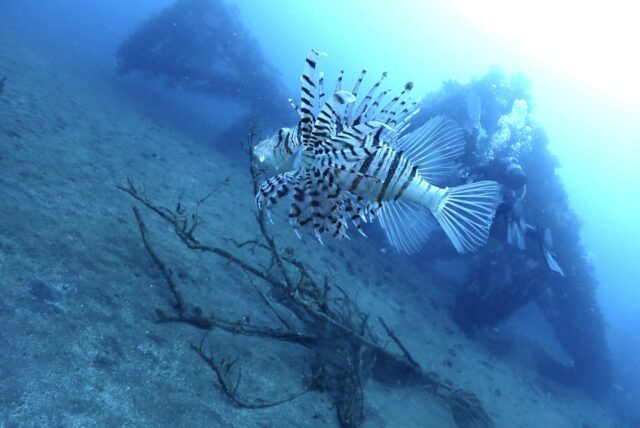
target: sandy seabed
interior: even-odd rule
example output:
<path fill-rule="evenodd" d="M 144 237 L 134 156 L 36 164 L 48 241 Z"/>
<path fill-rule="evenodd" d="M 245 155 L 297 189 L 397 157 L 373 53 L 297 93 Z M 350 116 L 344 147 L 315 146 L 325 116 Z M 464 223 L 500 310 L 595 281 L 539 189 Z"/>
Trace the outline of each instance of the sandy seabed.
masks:
<path fill-rule="evenodd" d="M 0 427 L 273 427 L 337 426 L 330 398 L 314 391 L 282 406 L 258 411 L 237 409 L 221 393 L 210 370 L 188 346 L 199 341 L 202 333 L 186 325 L 156 324 L 155 308 L 168 309 L 172 301 L 159 273 L 143 248 L 131 209 L 134 201 L 115 187 L 130 177 L 146 187 L 146 193 L 171 207 L 181 196 L 201 195 L 230 176 L 230 185 L 222 188 L 204 208 L 200 238 L 224 247 L 228 238 L 249 239 L 256 236 L 255 207 L 247 168 L 193 137 L 184 127 L 170 125 L 148 110 L 144 99 L 132 94 L 119 76 L 90 73 L 74 62 L 22 42 L 16 34 L 0 31 L 0 77 L 8 77 L 0 99 L 0 422 Z M 385 318 L 423 367 L 478 395 L 497 427 L 611 427 L 614 420 L 604 404 L 590 400 L 581 393 L 540 377 L 520 354 L 520 358 L 464 336 L 450 318 L 448 310 L 454 297 L 452 280 L 391 253 L 382 253 L 373 241 L 361 238 L 321 246 L 311 239 L 299 241 L 281 216 L 275 215 L 273 231 L 278 241 L 289 246 L 319 274 L 326 273 L 356 296 L 363 310 Z M 164 223 L 145 211 L 154 245 L 177 273 L 186 298 L 229 318 L 247 317 L 267 325 L 275 323 L 242 271 L 218 259 L 187 251 Z M 295 390 L 301 385 L 304 352 L 295 345 L 219 334 L 212 341 L 213 349 L 223 355 L 240 356 L 245 364 L 243 391 L 265 398 Z M 455 427 L 447 408 L 423 390 L 368 381 L 364 388 L 366 427 Z"/>

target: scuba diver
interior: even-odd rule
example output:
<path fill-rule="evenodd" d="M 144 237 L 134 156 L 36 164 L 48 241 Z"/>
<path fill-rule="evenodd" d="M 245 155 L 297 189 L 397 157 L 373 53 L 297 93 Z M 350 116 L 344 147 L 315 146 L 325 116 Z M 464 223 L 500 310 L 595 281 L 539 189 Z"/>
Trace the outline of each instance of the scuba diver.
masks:
<path fill-rule="evenodd" d="M 497 180 L 503 186 L 503 200 L 497 211 L 496 216 L 505 214 L 507 222 L 507 234 L 506 239 L 507 243 L 522 250 L 526 248 L 526 238 L 537 241 L 544 256 L 545 261 L 549 269 L 564 277 L 564 273 L 558 262 L 554 251 L 551 233 L 548 228 L 537 228 L 527 222 L 525 218 L 524 200 L 527 187 L 527 177 L 517 158 L 513 156 L 504 156 L 498 160 L 494 161 L 483 167 L 478 167 L 481 172 L 480 177 L 486 177 Z M 471 92 L 466 98 L 467 118 L 464 128 L 469 134 L 478 152 L 483 152 L 489 149 L 494 134 L 490 137 L 481 124 L 482 108 L 482 102 L 477 93 Z"/>
<path fill-rule="evenodd" d="M 527 178 L 523 169 L 515 157 L 509 156 L 498 161 L 501 171 L 499 182 L 503 185 L 503 203 L 498 210 L 498 214 L 505 214 L 507 218 L 507 243 L 522 250 L 526 247 L 526 238 L 532 239 L 538 242 L 548 268 L 564 277 L 564 273 L 558 262 L 554 251 L 551 233 L 548 228 L 538 228 L 526 222 L 524 211 L 524 198 L 526 194 L 526 186 Z"/>

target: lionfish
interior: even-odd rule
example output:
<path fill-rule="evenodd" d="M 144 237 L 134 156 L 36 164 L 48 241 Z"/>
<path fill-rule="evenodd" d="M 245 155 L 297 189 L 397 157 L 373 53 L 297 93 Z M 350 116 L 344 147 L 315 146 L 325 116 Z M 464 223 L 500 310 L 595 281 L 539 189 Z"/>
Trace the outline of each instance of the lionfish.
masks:
<path fill-rule="evenodd" d="M 325 92 L 324 76 L 316 70 L 318 60 L 323 54 L 312 48 L 307 55 L 301 80 L 300 105 L 288 100 L 299 115 L 298 127 L 280 128 L 273 136 L 258 143 L 253 152 L 261 163 L 287 170 L 263 182 L 256 197 L 258 207 L 270 215 L 270 208 L 286 196 L 290 198 L 289 221 L 299 237 L 299 228 L 310 228 L 321 243 L 324 233 L 344 239 L 351 224 L 363 235 L 362 224 L 378 218 L 391 244 L 399 250 L 409 253 L 417 252 L 429 236 L 431 229 L 428 211 L 434 216 L 458 252 L 463 253 L 476 250 L 486 242 L 496 209 L 501 200 L 499 184 L 493 181 L 481 181 L 453 187 L 442 187 L 445 181 L 458 167 L 456 160 L 466 151 L 462 131 L 454 122 L 443 116 L 436 116 L 409 133 L 405 133 L 418 109 L 418 101 L 408 95 L 414 85 L 408 82 L 400 94 L 383 103 L 390 91 L 378 91 L 387 73 L 382 75 L 361 101 L 357 103 L 359 90 L 367 70 L 362 71 L 351 92 L 342 89 L 343 71 L 339 75 L 335 91 L 328 98 Z"/>

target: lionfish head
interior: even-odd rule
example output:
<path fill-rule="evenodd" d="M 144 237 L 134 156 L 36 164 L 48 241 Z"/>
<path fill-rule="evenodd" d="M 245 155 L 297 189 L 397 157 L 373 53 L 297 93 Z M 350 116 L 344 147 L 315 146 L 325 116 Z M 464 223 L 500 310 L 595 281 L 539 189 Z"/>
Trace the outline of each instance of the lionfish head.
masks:
<path fill-rule="evenodd" d="M 279 165 L 279 160 L 281 157 L 275 152 L 284 150 L 284 144 L 287 134 L 292 130 L 283 127 L 278 129 L 272 136 L 262 140 L 255 145 L 253 149 L 254 156 L 258 159 L 259 162 L 270 168 L 277 168 Z"/>

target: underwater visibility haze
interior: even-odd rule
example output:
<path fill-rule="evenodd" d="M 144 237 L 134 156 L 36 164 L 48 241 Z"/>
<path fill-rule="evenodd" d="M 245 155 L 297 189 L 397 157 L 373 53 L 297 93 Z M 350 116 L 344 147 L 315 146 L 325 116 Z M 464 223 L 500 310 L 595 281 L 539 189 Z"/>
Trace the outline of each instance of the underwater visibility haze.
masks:
<path fill-rule="evenodd" d="M 3 0 L 0 4 L 0 271 L 4 287 L 0 300 L 0 427 L 172 426 L 507 427 L 640 427 L 640 375 L 639 200 L 635 177 L 640 150 L 640 62 L 632 54 L 639 36 L 633 6 L 625 2 L 433 1 L 164 0 L 110 1 Z"/>

